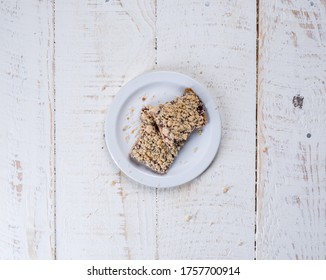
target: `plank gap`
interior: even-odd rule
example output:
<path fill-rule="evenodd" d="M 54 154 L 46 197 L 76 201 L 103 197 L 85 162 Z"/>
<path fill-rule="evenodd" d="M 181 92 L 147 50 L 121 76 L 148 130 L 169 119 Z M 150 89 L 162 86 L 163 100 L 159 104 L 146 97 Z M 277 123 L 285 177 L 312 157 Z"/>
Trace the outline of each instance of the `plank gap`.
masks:
<path fill-rule="evenodd" d="M 155 53 L 153 54 L 155 54 L 154 59 L 154 69 L 157 68 L 158 46 L 157 29 L 157 0 L 155 0 L 154 5 L 155 5 L 154 10 L 154 15 L 155 17 L 154 22 L 155 20 L 154 25 L 154 30 L 155 34 L 153 35 L 155 35 L 154 42 L 154 49 Z"/>
<path fill-rule="evenodd" d="M 159 258 L 159 250 L 158 233 L 158 228 L 159 230 L 158 221 L 159 220 L 158 215 L 159 210 L 158 203 L 158 188 L 156 188 L 155 191 L 155 199 L 156 197 L 155 204 L 155 259 L 158 260 Z"/>
<path fill-rule="evenodd" d="M 159 228 L 158 224 L 159 216 L 158 197 L 158 188 L 156 188 L 155 191 L 155 259 L 158 260 L 159 258 L 159 249 L 158 234 Z M 155 34 L 153 35 L 155 36 L 154 41 L 154 71 L 157 67 L 158 49 L 157 24 L 157 17 L 158 11 L 157 0 L 155 0 L 154 3 L 154 29 Z"/>
<path fill-rule="evenodd" d="M 259 60 L 259 0 L 256 0 L 256 116 L 255 137 L 255 168 L 255 221 L 254 219 L 255 224 L 254 229 L 255 233 L 254 246 L 254 258 L 256 261 L 257 257 L 256 251 L 257 237 L 257 200 L 258 178 L 258 88 Z"/>
<path fill-rule="evenodd" d="M 52 7 L 53 11 L 52 16 L 53 40 L 53 51 L 52 64 L 53 86 L 53 161 L 54 165 L 53 172 L 53 182 L 54 180 L 53 187 L 53 191 L 54 195 L 53 200 L 54 213 L 53 217 L 54 221 L 54 258 L 56 261 L 57 257 L 57 234 L 56 227 L 57 229 L 56 208 L 56 81 L 55 77 L 56 77 L 55 73 L 56 69 L 56 50 L 55 46 L 56 42 L 56 31 L 55 27 L 56 19 L 56 14 L 55 10 L 56 6 L 56 1 L 54 0 L 52 2 Z"/>

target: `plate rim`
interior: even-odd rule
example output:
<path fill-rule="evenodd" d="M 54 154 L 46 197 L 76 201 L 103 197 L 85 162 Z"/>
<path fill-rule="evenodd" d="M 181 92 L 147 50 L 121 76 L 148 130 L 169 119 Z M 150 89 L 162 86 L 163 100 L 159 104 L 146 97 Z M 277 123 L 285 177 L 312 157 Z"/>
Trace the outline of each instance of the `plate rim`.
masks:
<path fill-rule="evenodd" d="M 176 187 L 190 182 L 205 172 L 213 162 L 216 156 L 220 146 L 222 126 L 219 111 L 216 103 L 208 89 L 196 80 L 185 74 L 175 71 L 155 70 L 151 71 L 145 72 L 135 77 L 124 84 L 117 92 L 108 108 L 109 109 L 105 119 L 104 126 L 105 141 L 107 149 L 112 159 L 118 168 L 127 176 L 138 183 L 148 187 L 159 188 L 167 188 Z M 185 79 L 190 81 L 204 92 L 205 96 L 214 107 L 215 117 L 217 123 L 216 136 L 214 149 L 204 164 L 199 169 L 197 164 L 191 167 L 191 172 L 192 176 L 185 177 L 177 176 L 177 180 L 173 177 L 164 178 L 165 175 L 157 174 L 153 172 L 154 175 L 144 174 L 145 178 L 139 179 L 138 176 L 132 171 L 140 171 L 128 163 L 125 164 L 118 159 L 120 157 L 116 151 L 120 149 L 114 149 L 111 147 L 115 145 L 118 147 L 118 143 L 114 141 L 116 137 L 108 137 L 110 131 L 114 131 L 116 121 L 109 121 L 116 118 L 119 111 L 119 106 L 114 106 L 120 103 L 123 104 L 132 94 L 132 92 L 128 94 L 121 94 L 121 92 L 127 91 L 129 87 L 132 87 L 136 81 L 152 76 L 163 75 L 167 76 L 169 75 L 182 77 Z M 146 177 L 150 177 L 147 180 Z"/>

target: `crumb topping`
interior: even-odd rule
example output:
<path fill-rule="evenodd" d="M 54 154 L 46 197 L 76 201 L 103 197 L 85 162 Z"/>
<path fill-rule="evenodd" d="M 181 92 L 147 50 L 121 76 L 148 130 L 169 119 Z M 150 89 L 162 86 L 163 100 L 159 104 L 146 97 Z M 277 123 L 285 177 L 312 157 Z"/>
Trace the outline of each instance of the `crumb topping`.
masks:
<path fill-rule="evenodd" d="M 149 107 L 142 108 L 141 117 L 142 122 L 141 129 L 141 135 L 133 147 L 130 154 L 131 158 L 143 164 L 151 169 L 156 172 L 162 174 L 166 173 L 172 164 L 178 152 L 178 148 L 172 148 L 172 149 L 165 144 L 155 123 L 153 118 L 149 112 Z"/>
<path fill-rule="evenodd" d="M 155 107 L 149 106 L 142 108 L 140 119 L 141 121 L 140 136 L 134 145 L 130 153 L 130 157 L 134 160 L 146 166 L 159 174 L 165 174 L 173 163 L 179 151 L 185 143 L 190 135 L 194 130 L 202 128 L 206 124 L 207 120 L 206 113 L 202 102 L 197 95 L 192 89 L 188 88 L 184 91 L 184 95 L 164 104 L 161 104 Z"/>
<path fill-rule="evenodd" d="M 170 147 L 183 145 L 194 130 L 203 127 L 206 123 L 206 113 L 202 102 L 193 90 L 187 87 L 183 96 L 179 97 L 156 108 L 151 108 L 150 110 L 155 122 L 157 125 L 162 135 L 164 142 L 168 144 Z"/>

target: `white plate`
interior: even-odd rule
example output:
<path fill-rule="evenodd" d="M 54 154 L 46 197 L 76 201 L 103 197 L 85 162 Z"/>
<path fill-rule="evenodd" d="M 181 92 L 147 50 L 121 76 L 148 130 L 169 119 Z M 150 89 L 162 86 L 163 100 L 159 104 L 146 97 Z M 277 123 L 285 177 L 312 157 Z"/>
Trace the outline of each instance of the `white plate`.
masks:
<path fill-rule="evenodd" d="M 203 172 L 212 162 L 217 152 L 219 146 L 221 134 L 221 125 L 220 118 L 217 107 L 212 97 L 205 88 L 192 78 L 180 73 L 164 71 L 157 71 L 143 74 L 130 81 L 120 89 L 109 109 L 105 125 L 105 138 L 108 149 L 113 159 L 122 172 L 134 180 L 142 184 L 153 187 L 171 187 L 183 184 L 195 178 Z M 191 87 L 197 94 L 204 103 L 207 113 L 208 121 L 201 134 L 194 132 L 181 150 L 178 156 L 171 167 L 166 174 L 162 175 L 157 174 L 144 166 L 135 162 L 129 158 L 129 153 L 132 147 L 139 135 L 138 133 L 140 125 L 140 112 L 142 107 L 146 105 L 157 105 L 173 99 L 178 96 L 181 96 L 187 87 Z"/>

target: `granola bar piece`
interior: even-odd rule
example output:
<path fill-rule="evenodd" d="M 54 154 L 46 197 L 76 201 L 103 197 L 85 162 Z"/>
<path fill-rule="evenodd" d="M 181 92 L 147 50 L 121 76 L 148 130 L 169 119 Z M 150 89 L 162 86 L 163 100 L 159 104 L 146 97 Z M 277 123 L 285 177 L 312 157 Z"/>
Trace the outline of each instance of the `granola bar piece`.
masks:
<path fill-rule="evenodd" d="M 150 110 L 155 122 L 158 127 L 164 142 L 171 147 L 181 147 L 185 143 L 192 132 L 196 129 L 203 127 L 207 121 L 206 113 L 202 102 L 195 92 L 190 88 L 186 88 L 182 97 L 178 97 L 173 100 L 155 108 L 151 108 Z"/>
<path fill-rule="evenodd" d="M 167 146 L 164 142 L 151 114 L 149 113 L 150 109 L 149 107 L 143 107 L 141 114 L 141 121 L 142 121 L 139 140 L 137 140 L 130 153 L 130 157 L 140 163 L 143 164 L 155 172 L 161 174 L 165 174 L 169 169 L 178 153 L 178 149 L 175 147 L 171 148 Z"/>

